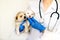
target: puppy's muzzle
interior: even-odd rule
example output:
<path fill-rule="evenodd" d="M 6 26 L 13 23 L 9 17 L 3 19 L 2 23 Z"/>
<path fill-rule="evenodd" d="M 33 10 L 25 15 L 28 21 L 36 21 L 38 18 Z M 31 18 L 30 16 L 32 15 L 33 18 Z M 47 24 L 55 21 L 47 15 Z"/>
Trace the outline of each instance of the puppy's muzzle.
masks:
<path fill-rule="evenodd" d="M 24 19 L 26 19 L 26 16 L 24 16 Z"/>
<path fill-rule="evenodd" d="M 28 17 L 24 16 L 24 19 L 27 20 L 27 18 Z"/>

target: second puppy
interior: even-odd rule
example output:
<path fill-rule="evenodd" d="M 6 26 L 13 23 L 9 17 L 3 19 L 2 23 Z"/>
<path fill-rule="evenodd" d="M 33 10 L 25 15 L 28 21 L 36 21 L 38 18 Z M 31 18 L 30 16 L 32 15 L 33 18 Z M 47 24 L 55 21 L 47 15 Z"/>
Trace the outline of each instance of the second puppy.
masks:
<path fill-rule="evenodd" d="M 16 30 L 16 33 L 19 34 L 24 33 L 28 33 L 30 30 L 30 26 L 29 22 L 28 22 L 26 17 L 26 13 L 22 11 L 18 12 L 15 19 L 15 23 L 16 27 L 15 26 Z M 20 24 L 25 20 L 26 20 L 24 24 L 22 25 L 26 28 L 22 31 L 24 32 L 19 32 L 19 30 Z"/>

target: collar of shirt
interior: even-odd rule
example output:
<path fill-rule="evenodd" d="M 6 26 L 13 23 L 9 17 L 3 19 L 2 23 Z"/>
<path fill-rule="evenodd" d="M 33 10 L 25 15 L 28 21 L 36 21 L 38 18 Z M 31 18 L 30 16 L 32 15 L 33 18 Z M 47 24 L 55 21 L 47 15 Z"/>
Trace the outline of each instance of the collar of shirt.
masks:
<path fill-rule="evenodd" d="M 44 21 L 43 25 L 48 26 L 49 21 L 50 17 L 50 16 L 54 11 L 55 13 L 56 8 L 56 4 L 54 0 L 53 1 L 46 11 L 44 11 L 43 4 L 41 1 L 41 13 L 42 17 L 44 20 Z"/>
<path fill-rule="evenodd" d="M 56 4 L 54 0 L 53 1 L 46 11 L 44 11 L 43 3 L 41 1 L 41 10 L 43 13 L 41 14 L 45 14 L 43 15 L 48 14 L 54 12 L 55 12 L 56 8 Z"/>

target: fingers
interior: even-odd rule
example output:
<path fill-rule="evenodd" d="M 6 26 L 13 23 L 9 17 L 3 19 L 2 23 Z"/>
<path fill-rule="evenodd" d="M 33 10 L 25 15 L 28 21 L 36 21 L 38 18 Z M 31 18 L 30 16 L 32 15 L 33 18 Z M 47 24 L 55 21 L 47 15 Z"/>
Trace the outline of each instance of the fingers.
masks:
<path fill-rule="evenodd" d="M 34 22 L 38 22 L 32 17 L 31 20 Z"/>
<path fill-rule="evenodd" d="M 26 28 L 22 25 L 20 25 L 19 30 L 21 32 Z"/>
<path fill-rule="evenodd" d="M 30 24 L 34 22 L 30 19 L 32 18 L 28 18 L 28 22 L 29 20 Z"/>

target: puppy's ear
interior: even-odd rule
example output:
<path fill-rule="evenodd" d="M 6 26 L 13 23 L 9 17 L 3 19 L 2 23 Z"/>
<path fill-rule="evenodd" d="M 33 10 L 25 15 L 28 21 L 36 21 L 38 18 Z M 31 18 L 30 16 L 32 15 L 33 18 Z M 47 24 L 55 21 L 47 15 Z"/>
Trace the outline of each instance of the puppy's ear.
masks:
<path fill-rule="evenodd" d="M 17 15 L 15 19 L 18 20 L 18 16 Z"/>

